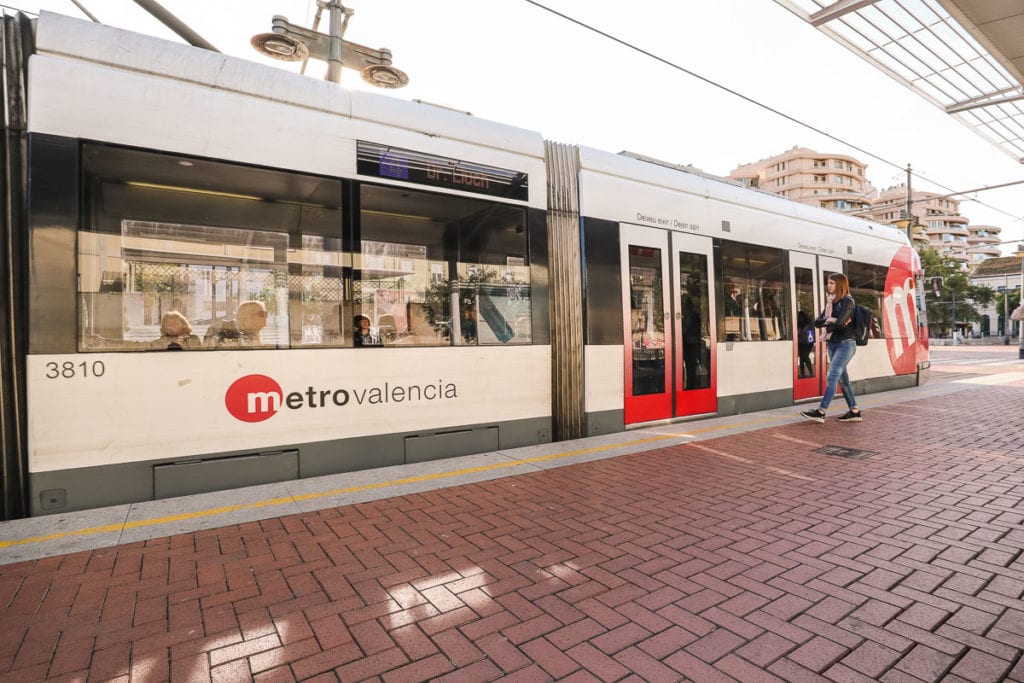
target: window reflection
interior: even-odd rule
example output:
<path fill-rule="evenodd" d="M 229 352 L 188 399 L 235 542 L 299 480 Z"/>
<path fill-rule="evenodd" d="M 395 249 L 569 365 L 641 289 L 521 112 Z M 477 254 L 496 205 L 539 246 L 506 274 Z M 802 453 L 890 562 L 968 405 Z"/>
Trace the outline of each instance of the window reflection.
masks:
<path fill-rule="evenodd" d="M 523 208 L 480 200 L 366 185 L 361 188 L 361 254 L 357 257 L 354 290 L 355 313 L 368 317 L 385 345 L 481 345 L 527 343 L 532 342 L 530 278 L 525 231 L 526 214 Z"/>
<path fill-rule="evenodd" d="M 172 311 L 185 319 L 204 349 L 235 348 L 285 348 L 289 346 L 341 344 L 344 336 L 341 314 L 345 270 L 351 259 L 341 251 L 341 181 L 325 178 L 88 143 L 82 149 L 85 195 L 84 221 L 78 237 L 80 349 L 89 350 L 195 349 L 196 343 L 164 343 L 163 319 Z"/>
<path fill-rule="evenodd" d="M 803 378 L 814 377 L 816 373 L 815 368 L 815 345 L 817 332 L 813 324 L 817 316 L 815 308 L 813 288 L 814 282 L 814 274 L 811 269 L 794 267 L 797 305 L 797 316 L 796 320 L 798 363 L 798 377 Z"/>
<path fill-rule="evenodd" d="M 723 242 L 721 248 L 723 286 L 722 297 L 723 303 L 719 328 L 725 341 L 773 341 L 791 338 L 788 325 L 784 252 L 780 250 L 731 242 Z"/>
<path fill-rule="evenodd" d="M 709 301 L 707 275 L 707 257 L 700 254 L 679 253 L 679 271 L 684 375 L 684 390 L 703 389 L 710 387 L 710 330 Z"/>
<path fill-rule="evenodd" d="M 95 350 L 144 350 L 173 347 L 173 340 L 163 346 L 165 315 L 176 312 L 180 328 L 187 326 L 202 338 L 202 348 L 237 346 L 286 347 L 288 340 L 287 282 L 285 258 L 287 235 L 275 232 L 126 220 L 122 222 L 122 235 L 79 233 L 79 284 L 81 307 L 81 336 L 83 348 Z M 244 302 L 258 302 L 266 319 L 248 313 L 257 308 Z M 177 344 L 182 349 L 199 348 L 195 343 Z"/>
<path fill-rule="evenodd" d="M 473 345 L 531 343 L 533 339 L 525 208 L 487 200 L 369 185 L 358 186 L 360 211 L 350 226 L 343 223 L 341 180 L 100 145 L 82 146 L 86 206 L 78 243 L 80 349 L 102 351 L 239 348 L 352 347 L 356 322 L 366 317 L 369 329 L 359 337 L 376 339 L 374 345 Z"/>
<path fill-rule="evenodd" d="M 887 332 L 892 337 L 894 332 L 882 330 L 882 304 L 884 300 L 884 288 L 887 275 L 887 269 L 881 266 L 877 266 L 850 261 L 848 265 L 848 276 L 851 294 L 857 303 L 871 308 L 873 313 L 870 334 L 870 338 L 883 338 Z"/>
<path fill-rule="evenodd" d="M 290 345 L 294 347 L 303 346 L 348 346 L 351 335 L 345 323 L 345 273 L 351 270 L 351 255 L 342 251 L 340 238 L 313 234 L 304 234 L 299 237 L 299 245 L 288 250 L 288 305 L 290 324 Z"/>
<path fill-rule="evenodd" d="M 666 385 L 664 307 L 662 288 L 661 249 L 629 245 L 629 258 L 631 321 L 632 393 L 635 396 L 661 393 L 665 391 Z"/>

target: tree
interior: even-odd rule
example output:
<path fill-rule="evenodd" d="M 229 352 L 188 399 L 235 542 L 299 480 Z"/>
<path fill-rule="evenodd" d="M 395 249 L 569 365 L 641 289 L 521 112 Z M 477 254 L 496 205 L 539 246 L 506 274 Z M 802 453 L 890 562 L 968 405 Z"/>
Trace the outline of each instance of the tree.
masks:
<path fill-rule="evenodd" d="M 967 273 L 962 270 L 958 261 L 940 253 L 934 247 L 926 246 L 919 250 L 926 284 L 925 293 L 930 335 L 934 336 L 947 330 L 952 331 L 954 323 L 959 327 L 966 323 L 980 320 L 980 315 L 976 305 L 985 306 L 993 300 L 994 292 L 988 287 L 970 284 Z M 929 278 L 942 277 L 938 295 L 935 294 Z"/>

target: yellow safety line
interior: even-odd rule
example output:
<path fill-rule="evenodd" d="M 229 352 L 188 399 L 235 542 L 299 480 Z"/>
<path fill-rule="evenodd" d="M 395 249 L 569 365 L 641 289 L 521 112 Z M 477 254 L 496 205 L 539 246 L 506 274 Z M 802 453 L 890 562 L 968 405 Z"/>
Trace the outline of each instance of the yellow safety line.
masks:
<path fill-rule="evenodd" d="M 70 537 L 91 535 L 159 525 L 239 511 L 281 505 L 296 502 L 442 479 L 512 467 L 544 462 L 620 448 L 624 448 L 652 443 L 668 439 L 689 437 L 698 434 L 727 429 L 736 429 L 772 421 L 791 420 L 791 415 L 768 418 L 762 418 L 737 424 L 710 426 L 681 433 L 664 434 L 631 441 L 588 448 L 452 471 L 421 475 L 383 482 L 348 487 L 207 509 L 160 517 L 92 527 L 6 541 L 0 541 L 0 548 L 57 540 Z"/>

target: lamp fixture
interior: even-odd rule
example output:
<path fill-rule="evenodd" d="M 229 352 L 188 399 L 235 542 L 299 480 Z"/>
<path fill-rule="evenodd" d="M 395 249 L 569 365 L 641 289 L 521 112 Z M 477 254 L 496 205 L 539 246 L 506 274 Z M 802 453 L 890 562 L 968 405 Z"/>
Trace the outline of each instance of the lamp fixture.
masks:
<path fill-rule="evenodd" d="M 342 39 L 348 23 L 354 11 L 343 6 L 340 0 L 317 0 L 318 10 L 311 30 L 291 23 L 283 16 L 274 16 L 272 20 L 272 32 L 258 34 L 251 39 L 252 47 L 265 56 L 282 61 L 306 61 L 311 58 L 327 62 L 328 66 L 326 79 L 340 84 L 342 66 L 360 71 L 363 80 L 372 85 L 383 88 L 400 88 L 408 84 L 409 78 L 405 73 L 391 64 L 392 54 L 387 48 L 374 49 Z M 318 33 L 316 29 L 323 9 L 329 10 L 329 34 Z"/>
<path fill-rule="evenodd" d="M 900 218 L 891 223 L 899 229 L 906 232 L 908 239 L 912 242 L 914 238 L 923 236 L 925 231 L 925 226 L 919 223 L 918 217 L 901 210 L 900 214 Z"/>
<path fill-rule="evenodd" d="M 389 65 L 380 64 L 368 66 L 362 69 L 360 73 L 364 81 L 378 87 L 391 89 L 403 87 L 408 84 L 408 77 L 405 73 L 398 69 Z"/>
<path fill-rule="evenodd" d="M 252 37 L 251 46 L 265 56 L 284 61 L 301 61 L 308 58 L 309 51 L 305 44 L 288 35 L 270 32 L 258 34 Z"/>

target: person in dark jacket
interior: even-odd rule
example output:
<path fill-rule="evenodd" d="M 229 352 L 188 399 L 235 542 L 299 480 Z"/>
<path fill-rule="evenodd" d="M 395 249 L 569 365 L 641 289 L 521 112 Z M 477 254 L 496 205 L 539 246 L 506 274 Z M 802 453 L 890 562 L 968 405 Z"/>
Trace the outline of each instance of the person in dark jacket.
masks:
<path fill-rule="evenodd" d="M 354 318 L 354 346 L 359 347 L 382 346 L 382 341 L 378 329 L 372 327 L 370 319 L 363 315 L 356 315 Z"/>
<path fill-rule="evenodd" d="M 799 368 L 798 377 L 803 378 L 812 377 L 815 373 L 812 355 L 814 351 L 816 337 L 812 320 L 807 312 L 800 310 L 797 315 L 798 340 L 797 342 L 799 362 Z"/>
<path fill-rule="evenodd" d="M 856 350 L 853 321 L 856 305 L 850 293 L 848 281 L 845 275 L 838 273 L 828 275 L 827 286 L 828 294 L 827 303 L 821 314 L 815 321 L 815 327 L 824 329 L 829 364 L 826 376 L 826 388 L 818 408 L 801 412 L 800 416 L 819 423 L 823 423 L 828 408 L 836 392 L 838 386 L 842 387 L 843 396 L 848 406 L 848 412 L 838 418 L 840 422 L 858 422 L 862 420 L 862 414 L 857 405 L 855 396 L 847 372 L 847 367 Z"/>

